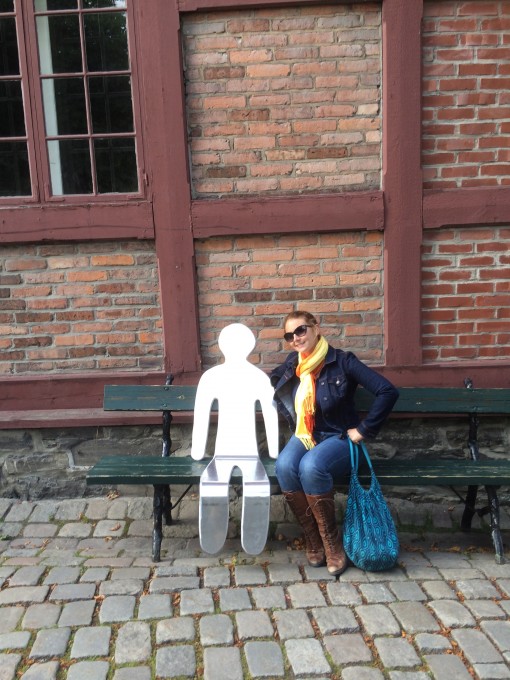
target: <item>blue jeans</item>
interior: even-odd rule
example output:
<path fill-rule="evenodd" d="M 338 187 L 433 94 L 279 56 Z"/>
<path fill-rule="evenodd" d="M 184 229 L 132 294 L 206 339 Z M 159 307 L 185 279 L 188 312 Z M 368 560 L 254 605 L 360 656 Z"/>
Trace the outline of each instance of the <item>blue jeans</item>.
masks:
<path fill-rule="evenodd" d="M 338 481 L 344 476 L 347 484 L 351 469 L 349 442 L 348 438 L 342 439 L 337 434 L 323 433 L 314 433 L 314 438 L 318 442 L 314 448 L 308 451 L 299 439 L 293 435 L 280 453 L 276 461 L 276 475 L 282 491 L 296 491 L 301 490 L 310 495 L 316 495 L 329 492 L 333 487 L 333 480 Z"/>

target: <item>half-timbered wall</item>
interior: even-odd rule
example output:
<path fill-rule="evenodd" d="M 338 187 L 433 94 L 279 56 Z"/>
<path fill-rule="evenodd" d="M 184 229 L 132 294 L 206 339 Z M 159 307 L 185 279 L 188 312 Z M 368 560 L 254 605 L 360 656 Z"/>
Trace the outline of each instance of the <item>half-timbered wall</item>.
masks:
<path fill-rule="evenodd" d="M 510 0 L 392 0 L 326 3 L 315 0 L 152 0 L 146 3 L 128 2 L 140 116 L 137 131 L 144 158 L 140 195 L 123 203 L 107 196 L 93 206 L 75 196 L 67 202 L 13 204 L 3 201 L 0 212 L 0 240 L 3 244 L 0 279 L 1 408 L 22 413 L 29 409 L 100 408 L 103 384 L 114 382 L 160 382 L 170 370 L 178 381 L 192 381 L 217 358 L 215 339 L 223 324 L 239 319 L 252 327 L 260 340 L 254 360 L 267 369 L 281 359 L 286 349 L 280 336 L 283 316 L 299 306 L 317 313 L 329 338 L 350 348 L 401 385 L 459 385 L 469 375 L 478 387 L 508 384 L 509 347 L 510 131 Z M 32 320 L 33 307 L 55 304 L 64 298 L 66 309 L 49 311 L 43 330 Z M 48 357 L 34 362 L 33 352 L 47 349 Z M 120 316 L 104 326 L 106 311 Z M 88 300 L 78 312 L 76 300 Z"/>

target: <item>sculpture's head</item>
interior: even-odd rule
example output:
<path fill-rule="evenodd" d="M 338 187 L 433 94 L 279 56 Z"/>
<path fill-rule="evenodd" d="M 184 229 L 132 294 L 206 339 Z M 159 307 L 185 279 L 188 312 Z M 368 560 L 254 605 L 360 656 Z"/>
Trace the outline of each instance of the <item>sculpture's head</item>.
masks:
<path fill-rule="evenodd" d="M 218 341 L 219 347 L 226 359 L 246 359 L 255 346 L 256 340 L 252 331 L 246 325 L 239 323 L 234 323 L 225 327 L 220 333 Z"/>

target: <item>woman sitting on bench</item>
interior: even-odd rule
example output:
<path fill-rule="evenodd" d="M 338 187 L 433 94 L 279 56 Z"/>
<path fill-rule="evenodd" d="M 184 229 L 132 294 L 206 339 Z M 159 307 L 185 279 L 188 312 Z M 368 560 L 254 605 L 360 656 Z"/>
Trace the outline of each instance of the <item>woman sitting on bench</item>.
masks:
<path fill-rule="evenodd" d="M 311 566 L 318 567 L 326 563 L 329 574 L 339 575 L 347 568 L 347 561 L 335 515 L 333 480 L 345 477 L 347 482 L 351 466 L 348 438 L 356 443 L 367 437 L 375 437 L 398 397 L 398 390 L 387 380 L 359 360 L 353 353 L 333 348 L 321 334 L 317 319 L 308 311 L 294 311 L 285 318 L 284 337 L 294 351 L 289 354 L 286 361 L 272 372 L 271 381 L 275 389 L 275 400 L 279 411 L 288 421 L 293 434 L 276 460 L 276 474 L 283 493 L 304 532 L 307 558 Z M 372 393 L 376 398 L 362 421 L 355 408 L 354 395 L 358 384 Z"/>

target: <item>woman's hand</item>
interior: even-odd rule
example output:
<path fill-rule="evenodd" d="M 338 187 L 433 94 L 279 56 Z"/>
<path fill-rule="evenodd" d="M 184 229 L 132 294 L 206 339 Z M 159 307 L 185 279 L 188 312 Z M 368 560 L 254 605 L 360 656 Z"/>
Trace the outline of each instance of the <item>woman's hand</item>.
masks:
<path fill-rule="evenodd" d="M 357 443 L 361 442 L 364 438 L 355 427 L 346 431 L 349 438 L 353 443 Z"/>

